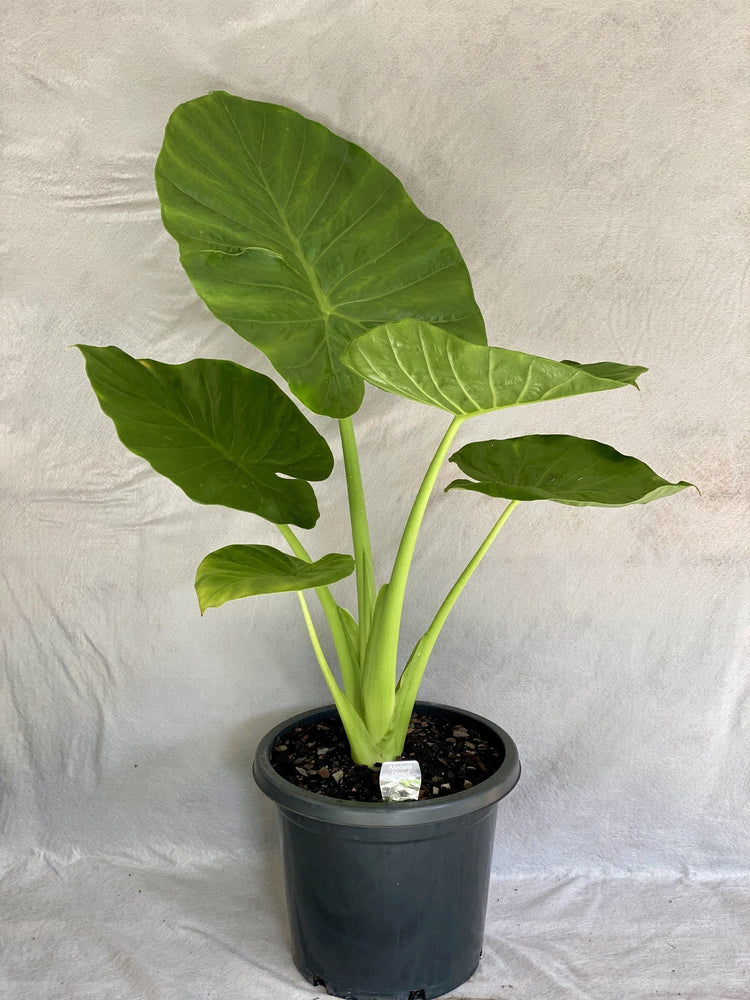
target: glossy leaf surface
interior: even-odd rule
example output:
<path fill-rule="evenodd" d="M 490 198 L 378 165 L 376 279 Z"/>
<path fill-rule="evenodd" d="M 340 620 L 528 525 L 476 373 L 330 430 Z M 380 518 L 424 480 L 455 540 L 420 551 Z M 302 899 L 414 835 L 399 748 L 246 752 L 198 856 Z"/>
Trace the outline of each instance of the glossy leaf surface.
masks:
<path fill-rule="evenodd" d="M 618 507 L 649 502 L 675 493 L 691 485 L 686 482 L 671 483 L 659 476 L 641 461 L 620 453 L 610 446 L 595 441 L 564 435 L 531 435 L 512 439 L 485 441 L 465 445 L 450 458 L 471 480 L 456 480 L 446 488 L 474 490 L 490 496 L 522 501 L 545 500 L 576 506 Z"/>
<path fill-rule="evenodd" d="M 328 445 L 288 396 L 269 378 L 228 361 L 198 359 L 181 365 L 169 365 L 146 359 L 138 361 L 116 347 L 79 346 L 86 360 L 86 371 L 103 411 L 111 418 L 124 445 L 181 488 L 194 501 L 252 512 L 273 522 L 312 527 L 318 518 L 318 506 L 309 480 L 325 480 L 332 470 L 333 458 Z"/>
<path fill-rule="evenodd" d="M 333 553 L 310 563 L 266 545 L 231 545 L 212 552 L 203 559 L 196 572 L 195 586 L 202 614 L 208 607 L 218 607 L 228 601 L 255 595 L 304 590 L 333 583 L 351 574 L 354 569 L 354 559 L 349 555 Z"/>
<path fill-rule="evenodd" d="M 413 315 L 447 327 L 457 336 L 478 343 L 486 342 L 482 318 L 474 299 L 468 272 L 454 241 L 442 225 L 425 217 L 414 205 L 395 176 L 361 148 L 290 109 L 215 92 L 177 107 L 169 121 L 155 173 L 164 224 L 180 245 L 182 263 L 192 283 L 213 313 L 265 353 L 296 395 L 314 411 L 336 417 L 348 416 L 359 407 L 363 394 L 362 380 L 338 359 L 351 338 L 380 323 Z"/>
<path fill-rule="evenodd" d="M 366 380 L 379 388 L 459 415 L 470 416 L 508 407 L 633 385 L 636 377 L 643 369 L 606 363 L 588 366 L 556 361 L 506 349 L 468 343 L 435 326 L 414 319 L 377 327 L 353 341 L 343 355 L 343 361 Z M 596 370 L 607 372 L 606 378 Z"/>

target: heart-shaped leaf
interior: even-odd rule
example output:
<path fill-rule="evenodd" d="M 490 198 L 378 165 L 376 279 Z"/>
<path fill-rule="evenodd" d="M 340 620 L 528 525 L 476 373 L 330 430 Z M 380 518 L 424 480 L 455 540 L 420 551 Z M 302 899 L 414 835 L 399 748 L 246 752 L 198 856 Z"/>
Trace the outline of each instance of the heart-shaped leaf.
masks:
<path fill-rule="evenodd" d="M 118 348 L 78 345 L 85 358 L 87 374 L 104 412 L 113 420 L 120 440 L 198 503 L 217 504 L 257 514 L 274 523 L 291 523 L 306 528 L 313 527 L 319 515 L 316 499 L 308 480 L 323 480 L 332 472 L 333 458 L 327 443 L 286 394 L 270 378 L 228 361 L 198 359 L 177 366 L 133 358 Z"/>
<path fill-rule="evenodd" d="M 155 171 L 164 224 L 179 244 L 183 266 L 197 291 L 215 315 L 264 352 L 296 394 L 310 409 L 336 417 L 348 416 L 359 407 L 363 394 L 362 380 L 338 361 L 350 339 L 385 321 L 415 316 L 446 327 L 459 337 L 478 343 L 486 343 L 482 318 L 474 299 L 469 274 L 453 239 L 442 225 L 425 217 L 412 202 L 395 176 L 363 149 L 288 108 L 242 99 L 220 91 L 180 105 L 171 116 Z"/>
<path fill-rule="evenodd" d="M 400 322 L 377 327 L 353 341 L 342 355 L 342 361 L 369 382 L 384 390 L 464 416 L 471 416 L 503 408 L 586 393 L 634 385 L 636 376 L 647 369 L 604 363 L 585 366 L 570 362 L 561 362 L 500 348 L 468 343 L 433 325 L 407 318 Z"/>
<path fill-rule="evenodd" d="M 202 615 L 208 607 L 219 607 L 228 601 L 255 595 L 304 590 L 333 583 L 351 574 L 355 568 L 352 556 L 337 553 L 329 554 L 314 562 L 307 562 L 266 545 L 231 545 L 212 552 L 203 559 L 196 572 L 195 586 Z"/>
<path fill-rule="evenodd" d="M 449 459 L 475 481 L 455 480 L 446 489 L 458 488 L 480 492 L 490 496 L 522 501 L 549 500 L 575 506 L 619 507 L 646 503 L 675 493 L 693 484 L 682 481 L 673 484 L 659 476 L 642 462 L 599 442 L 566 435 L 530 435 L 511 439 L 483 441 L 465 445 Z"/>

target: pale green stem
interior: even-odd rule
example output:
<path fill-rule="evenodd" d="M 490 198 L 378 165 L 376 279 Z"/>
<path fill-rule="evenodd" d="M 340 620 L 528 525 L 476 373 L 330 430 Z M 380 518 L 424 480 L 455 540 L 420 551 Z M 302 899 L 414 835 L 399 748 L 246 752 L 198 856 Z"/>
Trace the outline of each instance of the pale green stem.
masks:
<path fill-rule="evenodd" d="M 380 648 L 374 652 L 374 667 L 367 679 L 364 704 L 365 716 L 370 731 L 378 738 L 387 731 L 391 724 L 394 709 L 399 632 L 408 577 L 419 531 L 429 499 L 441 468 L 447 456 L 453 441 L 466 416 L 458 415 L 453 418 L 428 468 L 407 520 L 395 560 L 383 611 L 383 626 L 379 634 Z"/>
<path fill-rule="evenodd" d="M 507 506 L 452 587 L 437 612 L 425 635 L 428 647 L 427 656 L 431 650 L 454 604 L 507 520 L 510 514 L 520 501 L 512 500 Z"/>
<path fill-rule="evenodd" d="M 289 525 L 283 524 L 276 524 L 277 527 L 287 543 L 297 557 L 307 562 L 312 562 L 313 560 L 303 545 L 293 532 Z"/>
<path fill-rule="evenodd" d="M 383 754 L 373 740 L 356 708 L 337 685 L 321 647 L 303 592 L 297 592 L 310 639 L 319 665 L 348 737 L 353 761 L 371 767 L 384 758 Z"/>
<path fill-rule="evenodd" d="M 323 586 L 314 588 L 326 617 L 339 661 L 345 691 L 351 700 L 356 703 L 359 690 L 359 679 L 356 666 L 352 660 L 349 650 L 349 645 L 340 619 L 338 606 L 328 587 Z M 278 524 L 279 530 L 287 543 L 297 557 L 307 562 L 313 562 L 305 548 L 288 525 Z"/>
<path fill-rule="evenodd" d="M 297 591 L 298 596 L 312 646 L 321 670 L 332 697 L 336 700 L 338 695 L 341 693 L 320 644 L 303 592 Z"/>
<path fill-rule="evenodd" d="M 513 500 L 507 506 L 454 584 L 439 608 L 430 626 L 415 646 L 398 684 L 393 733 L 395 753 L 400 753 L 413 707 L 429 657 L 441 630 L 454 604 L 507 520 L 510 514 L 520 501 Z"/>
<path fill-rule="evenodd" d="M 356 580 L 358 604 L 360 662 L 364 662 L 364 656 L 370 629 L 375 598 L 375 586 L 373 560 L 363 487 L 358 452 L 351 417 L 338 420 L 345 468 L 353 547 L 356 566 Z"/>

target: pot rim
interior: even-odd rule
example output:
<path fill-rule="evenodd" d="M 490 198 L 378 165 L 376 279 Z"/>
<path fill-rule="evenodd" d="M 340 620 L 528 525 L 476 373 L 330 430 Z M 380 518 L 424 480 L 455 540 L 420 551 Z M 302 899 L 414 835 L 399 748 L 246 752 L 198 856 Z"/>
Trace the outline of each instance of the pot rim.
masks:
<path fill-rule="evenodd" d="M 253 776 L 261 791 L 283 809 L 302 816 L 339 825 L 367 827 L 411 827 L 464 816 L 494 805 L 514 788 L 520 777 L 520 763 L 517 748 L 511 737 L 495 723 L 477 714 L 451 706 L 419 700 L 414 706 L 456 716 L 488 728 L 503 744 L 505 751 L 503 762 L 495 773 L 473 787 L 441 798 L 393 803 L 341 800 L 299 788 L 279 775 L 270 763 L 270 753 L 276 738 L 284 731 L 305 720 L 337 715 L 333 704 L 308 710 L 283 721 L 268 732 L 259 743 L 253 765 Z"/>

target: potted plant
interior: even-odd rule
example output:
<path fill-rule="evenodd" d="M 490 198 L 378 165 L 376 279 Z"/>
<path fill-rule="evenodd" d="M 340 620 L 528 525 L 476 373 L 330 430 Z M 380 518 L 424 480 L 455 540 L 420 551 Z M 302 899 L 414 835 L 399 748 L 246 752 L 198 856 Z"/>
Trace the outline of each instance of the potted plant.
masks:
<path fill-rule="evenodd" d="M 489 345 L 460 250 L 444 227 L 420 213 L 394 175 L 363 149 L 288 108 L 214 92 L 179 106 L 170 117 L 155 173 L 164 224 L 179 245 L 181 262 L 195 289 L 214 314 L 264 353 L 305 408 L 335 420 L 340 435 L 353 554 L 312 555 L 295 529 L 312 529 L 320 515 L 311 483 L 328 478 L 335 464 L 329 445 L 289 395 L 267 376 L 227 361 L 198 359 L 177 365 L 132 358 L 116 347 L 80 346 L 93 389 L 123 443 L 201 504 L 219 504 L 258 515 L 277 525 L 286 549 L 241 543 L 208 554 L 198 566 L 195 583 L 201 612 L 233 599 L 296 590 L 312 646 L 334 705 L 288 720 L 266 736 L 256 753 L 255 780 L 279 805 L 294 959 L 305 977 L 338 996 L 402 999 L 439 996 L 469 978 L 480 956 L 497 802 L 519 779 L 518 755 L 510 737 L 490 721 L 455 709 L 415 702 L 437 636 L 455 602 L 513 510 L 525 501 L 548 500 L 574 506 L 618 507 L 665 497 L 690 485 L 665 481 L 642 463 L 598 442 L 557 434 L 473 442 L 451 451 L 458 432 L 469 418 L 503 408 L 630 386 L 645 369 L 622 364 L 561 362 Z M 353 418 L 362 403 L 366 383 L 441 411 L 444 428 L 412 507 L 389 576 L 376 580 Z M 446 459 L 462 473 L 446 489 L 476 491 L 507 503 L 437 609 L 432 622 L 401 667 L 397 646 L 410 567 L 427 504 Z M 331 743 L 340 724 L 348 742 L 352 772 L 366 780 L 384 762 L 397 760 L 421 725 L 441 727 L 447 745 L 478 762 L 460 785 L 428 774 L 421 800 L 388 803 L 347 798 L 341 776 L 326 763 L 298 767 L 299 740 L 322 759 L 332 748 L 314 742 L 315 730 Z M 304 592 L 314 590 L 330 629 L 338 675 L 324 653 Z M 356 614 L 339 604 L 329 587 L 353 573 L 356 580 Z"/>

